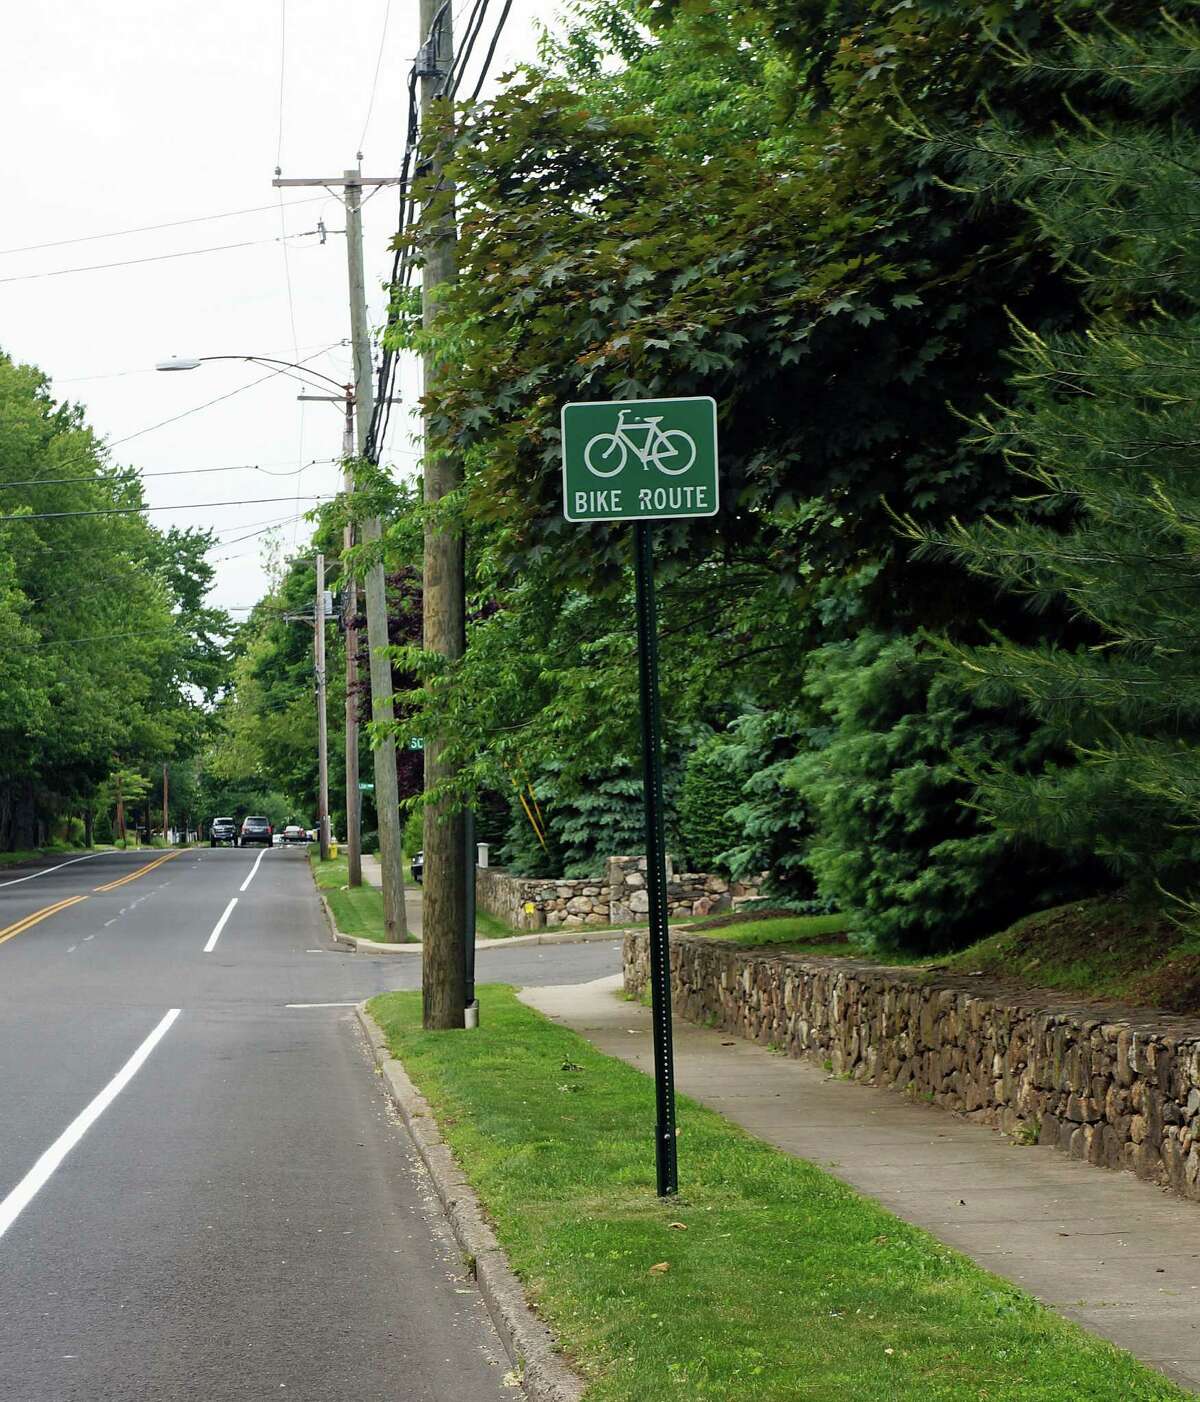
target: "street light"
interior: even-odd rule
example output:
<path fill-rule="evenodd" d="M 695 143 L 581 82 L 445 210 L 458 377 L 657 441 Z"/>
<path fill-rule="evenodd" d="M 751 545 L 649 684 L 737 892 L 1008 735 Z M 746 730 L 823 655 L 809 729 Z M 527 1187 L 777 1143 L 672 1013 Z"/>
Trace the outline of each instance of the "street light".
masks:
<path fill-rule="evenodd" d="M 346 791 L 348 884 L 353 887 L 361 886 L 361 818 L 358 763 L 357 630 L 354 621 L 357 611 L 357 588 L 352 578 L 346 575 L 350 598 L 346 619 Z M 198 357 L 173 357 L 156 363 L 157 372 L 193 371 L 205 363 L 216 361 L 239 361 L 264 365 L 310 388 L 332 388 L 337 394 L 301 395 L 301 399 L 318 399 L 343 405 L 344 413 L 343 457 L 348 463 L 354 452 L 355 392 L 352 384 L 343 384 L 313 367 L 264 356 L 227 354 Z M 329 855 L 329 822 L 325 733 L 323 556 L 320 556 L 314 629 L 318 683 L 319 763 L 321 773 L 319 813 L 322 860 Z M 348 495 L 354 486 L 350 466 L 344 470 L 344 489 Z M 353 523 L 347 522 L 344 533 L 345 548 L 353 546 Z"/>

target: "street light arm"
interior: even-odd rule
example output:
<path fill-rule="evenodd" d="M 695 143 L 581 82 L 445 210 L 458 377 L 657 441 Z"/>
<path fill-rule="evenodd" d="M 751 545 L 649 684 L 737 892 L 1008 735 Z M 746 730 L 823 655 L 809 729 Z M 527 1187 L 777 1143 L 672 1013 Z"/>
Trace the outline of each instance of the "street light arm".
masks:
<path fill-rule="evenodd" d="M 338 398 L 345 398 L 348 386 L 311 367 L 270 357 L 249 354 L 243 355 L 226 354 L 187 358 L 179 358 L 169 361 L 160 362 L 155 368 L 161 371 L 194 369 L 203 363 L 218 361 L 239 361 L 266 365 L 291 378 L 300 379 L 302 383 L 330 386 L 338 391 Z M 300 376 L 311 376 L 307 381 Z"/>

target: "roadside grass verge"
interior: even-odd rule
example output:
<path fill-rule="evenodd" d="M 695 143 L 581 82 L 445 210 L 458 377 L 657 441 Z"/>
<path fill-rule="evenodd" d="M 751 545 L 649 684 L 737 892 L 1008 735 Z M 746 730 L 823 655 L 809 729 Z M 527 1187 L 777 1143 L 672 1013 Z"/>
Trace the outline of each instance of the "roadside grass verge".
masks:
<path fill-rule="evenodd" d="M 318 856 L 310 855 L 310 863 L 316 883 L 330 905 L 337 926 L 341 933 L 380 942 L 384 940 L 384 913 L 382 892 L 368 883 L 353 889 L 348 888 L 348 862 L 342 857 L 322 862 Z"/>
<path fill-rule="evenodd" d="M 45 857 L 55 856 L 85 855 L 89 853 L 109 849 L 103 844 L 98 844 L 92 848 L 71 845 L 66 843 L 52 843 L 38 849 L 27 849 L 9 852 L 0 852 L 0 867 L 29 863 Z"/>
<path fill-rule="evenodd" d="M 369 1008 L 437 1115 L 440 1128 L 479 1195 L 518 1276 L 577 1368 L 589 1379 L 588 1402 L 637 1402 L 675 1397 L 692 1402 L 816 1402 L 919 1399 L 923 1402 L 1059 1402 L 1184 1399 L 1185 1393 L 1126 1354 L 1053 1314 L 1020 1291 L 873 1204 L 811 1164 L 782 1154 L 685 1098 L 680 1098 L 680 1196 L 661 1202 L 653 1195 L 653 1091 L 648 1078 L 520 1004 L 507 986 L 483 987 L 482 1026 L 472 1033 L 423 1033 L 419 992 L 375 997 Z"/>
<path fill-rule="evenodd" d="M 501 939 L 513 937 L 531 933 L 511 926 L 497 917 L 486 911 L 476 908 L 476 932 L 478 937 L 490 939 Z"/>

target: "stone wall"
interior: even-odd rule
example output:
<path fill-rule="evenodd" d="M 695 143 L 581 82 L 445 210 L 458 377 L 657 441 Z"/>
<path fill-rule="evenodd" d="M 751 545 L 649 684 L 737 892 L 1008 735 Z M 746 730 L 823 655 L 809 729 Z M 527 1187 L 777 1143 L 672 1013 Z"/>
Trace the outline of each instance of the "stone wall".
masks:
<path fill-rule="evenodd" d="M 823 959 L 756 952 L 703 937 L 674 936 L 672 940 L 672 1003 L 677 1014 L 830 1066 L 833 1072 L 901 1090 L 1013 1135 L 1056 1148 L 1095 1165 L 1124 1169 L 1200 1201 L 1200 1022 L 1150 1010 L 1082 1003 L 984 978 L 937 976 L 850 959 Z M 648 936 L 631 930 L 624 937 L 625 990 L 636 996 L 648 985 Z"/>
<path fill-rule="evenodd" d="M 476 893 L 477 906 L 518 929 L 567 928 L 613 924 L 629 924 L 647 920 L 649 904 L 645 878 L 646 857 L 620 856 L 608 859 L 606 878 L 532 878 L 513 877 L 501 868 L 477 868 Z M 672 921 L 735 909 L 760 899 L 761 879 L 734 882 L 706 873 L 675 873 L 672 860 L 668 857 L 668 919 Z"/>
<path fill-rule="evenodd" d="M 476 868 L 476 905 L 518 930 L 605 925 L 609 923 L 610 896 L 607 882 L 597 878 L 573 879 L 537 879 L 513 877 L 500 868 Z"/>
<path fill-rule="evenodd" d="M 759 899 L 762 878 L 745 881 L 733 881 L 714 874 L 700 873 L 675 873 L 673 860 L 667 856 L 667 880 L 668 920 L 696 918 L 737 908 L 743 903 Z M 646 887 L 646 857 L 618 856 L 608 859 L 608 884 L 611 894 L 611 924 L 623 924 L 648 920 L 649 899 Z"/>

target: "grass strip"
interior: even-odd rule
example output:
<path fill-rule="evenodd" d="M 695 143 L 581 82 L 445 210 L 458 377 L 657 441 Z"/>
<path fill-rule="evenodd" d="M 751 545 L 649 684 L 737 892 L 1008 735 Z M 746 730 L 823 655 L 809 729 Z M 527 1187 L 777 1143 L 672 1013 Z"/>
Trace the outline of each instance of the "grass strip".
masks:
<path fill-rule="evenodd" d="M 348 861 L 341 857 L 322 862 L 319 857 L 310 854 L 310 862 L 317 885 L 328 902 L 338 929 L 343 934 L 380 942 L 384 942 L 384 911 L 382 891 L 366 882 L 358 888 L 348 888 Z"/>
<path fill-rule="evenodd" d="M 370 1009 L 434 1111 L 445 1136 L 483 1202 L 516 1272 L 578 1369 L 589 1379 L 588 1402 L 642 1402 L 674 1397 L 702 1402 L 757 1402 L 984 1399 L 988 1402 L 1058 1402 L 1182 1399 L 1187 1395 L 1128 1355 L 1062 1319 L 1017 1289 L 867 1200 L 811 1164 L 781 1153 L 685 1098 L 680 1099 L 680 1196 L 661 1203 L 654 1195 L 652 1153 L 653 1093 L 648 1078 L 520 1004 L 507 986 L 483 987 L 482 1027 L 468 1034 L 422 1032 L 420 993 L 391 993 L 372 1000 Z"/>

